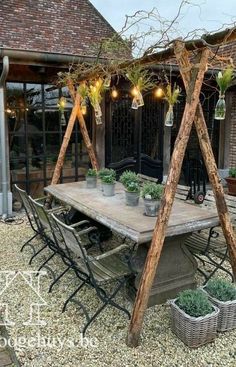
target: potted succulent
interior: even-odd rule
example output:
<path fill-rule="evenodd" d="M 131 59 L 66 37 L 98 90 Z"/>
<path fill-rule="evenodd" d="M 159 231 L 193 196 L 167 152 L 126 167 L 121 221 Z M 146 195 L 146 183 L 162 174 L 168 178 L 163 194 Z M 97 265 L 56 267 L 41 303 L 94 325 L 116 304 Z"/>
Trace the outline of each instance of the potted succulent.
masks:
<path fill-rule="evenodd" d="M 115 190 L 116 174 L 114 170 L 112 169 L 107 169 L 106 172 L 106 174 L 100 175 L 103 189 L 103 195 L 106 196 L 114 196 L 115 194 Z"/>
<path fill-rule="evenodd" d="M 139 179 L 136 173 L 128 170 L 127 170 L 122 173 L 122 174 L 120 178 L 120 182 L 124 185 L 125 189 L 126 205 L 131 206 L 137 206 L 139 202 L 140 190 L 140 186 Z"/>
<path fill-rule="evenodd" d="M 207 295 L 200 290 L 185 290 L 180 292 L 177 298 L 170 301 L 171 311 L 171 329 L 188 347 L 198 347 L 214 340 L 217 333 L 217 326 L 219 310 L 216 306 L 212 305 L 208 299 Z"/>
<path fill-rule="evenodd" d="M 87 188 L 92 189 L 92 188 L 96 188 L 97 182 L 97 173 L 96 169 L 88 169 L 87 173 L 86 174 L 86 178 Z"/>
<path fill-rule="evenodd" d="M 228 194 L 234 196 L 236 196 L 236 168 L 230 168 L 229 171 L 229 176 L 224 179 L 226 180 L 228 187 Z"/>
<path fill-rule="evenodd" d="M 209 280 L 207 284 L 202 288 L 207 294 L 209 299 L 214 305 L 218 307 L 220 311 L 219 316 L 217 330 L 220 331 L 225 331 L 233 329 L 236 327 L 236 289 L 235 285 L 228 281 L 223 279 L 219 279 L 215 279 Z"/>
<path fill-rule="evenodd" d="M 142 196 L 144 201 L 145 209 L 145 215 L 150 216 L 157 216 L 157 213 L 160 205 L 160 201 L 163 191 L 163 185 L 154 183 L 155 182 L 148 182 L 143 185 L 142 192 Z"/>

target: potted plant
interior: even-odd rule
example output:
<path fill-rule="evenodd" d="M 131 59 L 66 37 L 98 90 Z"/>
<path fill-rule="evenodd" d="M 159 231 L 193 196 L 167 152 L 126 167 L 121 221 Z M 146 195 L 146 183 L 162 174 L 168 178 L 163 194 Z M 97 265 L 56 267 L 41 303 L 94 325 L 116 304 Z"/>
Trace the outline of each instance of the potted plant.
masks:
<path fill-rule="evenodd" d="M 107 176 L 108 174 L 108 176 L 112 174 L 116 180 L 116 172 L 112 169 L 107 168 L 103 168 L 98 171 L 98 176 L 101 181 L 101 191 L 103 191 L 102 177 Z"/>
<path fill-rule="evenodd" d="M 157 216 L 157 213 L 160 205 L 160 201 L 163 191 L 163 185 L 154 183 L 155 182 L 148 182 L 143 185 L 142 192 L 142 196 L 144 201 L 145 209 L 145 214 L 148 216 Z"/>
<path fill-rule="evenodd" d="M 106 196 L 114 196 L 115 194 L 115 188 L 116 174 L 114 170 L 112 169 L 107 169 L 106 174 L 100 175 L 103 189 L 103 195 Z"/>
<path fill-rule="evenodd" d="M 224 120 L 225 118 L 226 111 L 225 94 L 226 91 L 230 85 L 232 81 L 233 77 L 233 67 L 229 66 L 222 72 L 220 71 L 217 76 L 216 79 L 219 89 L 219 98 L 216 105 L 215 110 L 215 119 L 218 120 Z"/>
<path fill-rule="evenodd" d="M 86 174 L 86 178 L 87 188 L 92 189 L 92 188 L 96 188 L 97 182 L 97 171 L 94 169 L 88 169 L 87 173 Z"/>
<path fill-rule="evenodd" d="M 227 183 L 228 187 L 228 194 L 234 196 L 236 196 L 236 168 L 230 168 L 229 171 L 229 177 L 226 177 L 225 179 Z"/>
<path fill-rule="evenodd" d="M 139 178 L 138 177 L 136 173 L 128 170 L 127 170 L 122 173 L 122 174 L 120 178 L 120 182 L 124 185 L 125 189 L 126 205 L 131 206 L 137 206 L 139 202 L 140 190 Z"/>
<path fill-rule="evenodd" d="M 219 279 L 215 279 L 209 280 L 207 284 L 202 288 L 207 294 L 209 299 L 214 305 L 218 307 L 220 311 L 219 316 L 217 330 L 220 331 L 225 331 L 233 329 L 236 327 L 236 287 L 230 282 L 223 279 Z"/>
<path fill-rule="evenodd" d="M 214 340 L 216 336 L 219 310 L 216 306 L 212 305 L 208 299 L 207 295 L 200 290 L 185 290 L 180 293 L 176 299 L 170 301 L 171 311 L 171 329 L 188 347 L 198 347 Z"/>

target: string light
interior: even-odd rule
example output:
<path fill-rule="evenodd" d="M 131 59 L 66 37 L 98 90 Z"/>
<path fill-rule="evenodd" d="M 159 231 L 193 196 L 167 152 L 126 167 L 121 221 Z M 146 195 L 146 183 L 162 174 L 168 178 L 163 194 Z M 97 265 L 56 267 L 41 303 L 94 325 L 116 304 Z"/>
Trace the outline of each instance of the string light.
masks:
<path fill-rule="evenodd" d="M 159 87 L 155 90 L 154 95 L 155 93 L 155 97 L 160 98 L 162 98 L 164 96 L 164 92 L 162 88 L 160 87 Z"/>
<path fill-rule="evenodd" d="M 114 87 L 113 86 L 111 93 L 112 98 L 116 99 L 118 96 L 118 92 L 116 88 Z"/>
<path fill-rule="evenodd" d="M 84 99 L 81 103 L 80 108 L 81 106 L 81 111 L 82 115 L 86 115 L 87 113 L 87 105 L 85 100 Z"/>
<path fill-rule="evenodd" d="M 134 87 L 131 91 L 131 94 L 135 97 L 137 97 L 139 93 L 139 91 L 138 87 Z"/>

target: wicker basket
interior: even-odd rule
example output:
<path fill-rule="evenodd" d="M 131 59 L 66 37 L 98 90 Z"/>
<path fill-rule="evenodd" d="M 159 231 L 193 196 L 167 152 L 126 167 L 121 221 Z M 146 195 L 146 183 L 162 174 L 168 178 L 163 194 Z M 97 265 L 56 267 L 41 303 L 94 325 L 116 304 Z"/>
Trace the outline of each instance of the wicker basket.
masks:
<path fill-rule="evenodd" d="M 214 310 L 212 313 L 202 317 L 192 317 L 187 314 L 176 305 L 176 299 L 170 301 L 171 311 L 171 328 L 174 333 L 188 346 L 192 348 L 196 348 L 214 340 L 216 336 L 217 332 L 217 326 L 219 311 L 217 307 L 213 305 Z"/>
<path fill-rule="evenodd" d="M 218 323 L 217 330 L 220 331 L 227 331 L 236 328 L 236 300 L 223 302 L 213 297 L 203 288 L 207 287 L 205 285 L 202 289 L 207 295 L 209 299 L 215 306 L 219 308 L 220 312 L 219 313 Z"/>

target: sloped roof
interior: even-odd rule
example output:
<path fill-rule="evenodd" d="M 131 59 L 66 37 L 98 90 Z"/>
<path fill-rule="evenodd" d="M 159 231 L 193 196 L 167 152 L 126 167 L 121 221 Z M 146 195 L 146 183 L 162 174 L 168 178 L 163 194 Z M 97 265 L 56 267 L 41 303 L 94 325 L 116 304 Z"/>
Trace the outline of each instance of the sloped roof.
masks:
<path fill-rule="evenodd" d="M 6 0 L 1 2 L 0 11 L 0 48 L 8 48 L 20 50 L 25 50 L 77 55 L 94 56 L 95 52 L 92 46 L 103 38 L 111 37 L 116 32 L 88 0 Z"/>

